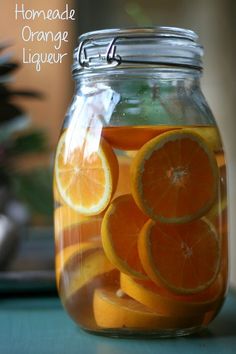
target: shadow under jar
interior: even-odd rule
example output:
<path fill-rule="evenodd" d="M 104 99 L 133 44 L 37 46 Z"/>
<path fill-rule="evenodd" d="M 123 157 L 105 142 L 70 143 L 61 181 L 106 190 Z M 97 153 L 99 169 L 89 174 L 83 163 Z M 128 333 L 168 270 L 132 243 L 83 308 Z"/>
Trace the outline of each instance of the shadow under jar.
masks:
<path fill-rule="evenodd" d="M 227 288 L 228 271 L 226 166 L 221 139 L 215 120 L 200 88 L 202 47 L 197 42 L 198 36 L 190 30 L 167 27 L 117 29 L 98 31 L 82 35 L 79 39 L 80 44 L 74 55 L 73 76 L 76 83 L 75 95 L 66 116 L 56 151 L 54 173 L 56 276 L 59 294 L 64 307 L 74 321 L 87 331 L 110 336 L 143 336 L 166 337 L 185 335 L 195 332 L 208 325 L 217 314 L 223 303 Z"/>

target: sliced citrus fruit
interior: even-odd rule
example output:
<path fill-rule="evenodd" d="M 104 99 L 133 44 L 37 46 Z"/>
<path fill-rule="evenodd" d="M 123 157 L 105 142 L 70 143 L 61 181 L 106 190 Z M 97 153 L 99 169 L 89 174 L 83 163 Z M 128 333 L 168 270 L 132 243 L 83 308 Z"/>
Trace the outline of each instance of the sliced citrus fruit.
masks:
<path fill-rule="evenodd" d="M 221 150 L 222 148 L 221 138 L 217 129 L 215 126 L 189 126 L 189 127 L 165 125 L 161 125 L 157 126 L 118 126 L 108 127 L 104 128 L 102 134 L 105 139 L 115 148 L 123 150 L 138 150 L 146 143 L 150 140 L 168 131 L 175 130 L 185 129 L 190 132 L 194 132 L 200 135 L 206 142 L 211 149 L 216 152 Z"/>
<path fill-rule="evenodd" d="M 105 139 L 115 148 L 123 150 L 137 150 L 141 148 L 146 142 L 155 137 L 167 131 L 177 129 L 181 129 L 181 126 L 169 126 L 158 126 L 118 126 L 108 127 L 104 128 L 102 134 Z"/>
<path fill-rule="evenodd" d="M 54 176 L 53 185 L 53 193 L 54 203 L 56 206 L 57 207 L 58 207 L 64 204 L 64 201 L 61 196 L 58 190 L 57 185 L 55 181 L 55 177 Z"/>
<path fill-rule="evenodd" d="M 219 217 L 223 213 L 226 208 L 227 210 L 227 199 L 225 195 L 222 199 L 222 200 L 217 201 L 208 212 L 206 215 L 207 218 L 211 221 Z"/>
<path fill-rule="evenodd" d="M 66 282 L 66 277 L 62 278 L 64 282 L 60 292 L 61 296 L 64 306 L 71 317 L 74 321 L 85 329 L 96 330 L 98 329 L 94 316 L 93 311 L 93 300 L 94 290 L 99 287 L 105 287 L 110 286 L 116 284 L 118 287 L 119 279 L 119 271 L 115 269 L 98 275 L 90 279 L 86 283 L 82 288 L 78 288 L 78 290 L 69 297 L 65 297 L 66 292 L 61 291 L 67 289 L 68 285 Z M 81 269 L 81 265 L 78 268 L 78 276 Z"/>
<path fill-rule="evenodd" d="M 62 250 L 56 254 L 55 259 L 56 283 L 59 288 L 59 280 L 62 272 L 68 260 L 80 252 L 84 252 L 84 251 L 99 247 L 99 243 L 91 242 L 85 242 L 83 243 L 78 243 L 70 246 Z"/>
<path fill-rule="evenodd" d="M 100 234 L 101 230 L 101 220 L 89 220 L 91 221 L 86 221 L 65 229 L 60 233 L 55 242 L 55 246 L 56 252 L 61 251 L 59 250 L 64 249 L 72 245 L 78 245 L 82 243 L 90 242 L 99 243 L 101 244 L 101 238 Z"/>
<path fill-rule="evenodd" d="M 210 286 L 214 281 L 218 273 L 220 265 L 220 246 L 219 237 L 215 228 L 205 217 L 186 224 L 166 224 L 155 222 L 151 220 L 147 221 L 141 231 L 138 242 L 138 249 L 140 258 L 144 269 L 152 281 L 159 285 L 162 284 L 177 294 L 193 294 L 202 291 Z"/>
<path fill-rule="evenodd" d="M 95 138 L 91 135 L 87 135 L 85 140 L 81 143 L 80 141 L 76 144 L 68 139 L 65 131 L 58 144 L 55 160 L 55 173 L 58 190 L 62 198 L 66 204 L 79 213 L 86 215 L 95 215 L 101 213 L 108 205 L 115 190 L 118 176 L 118 165 L 116 157 L 110 145 L 102 138 L 99 144 Z"/>
<path fill-rule="evenodd" d="M 137 248 L 138 235 L 142 227 L 147 220 L 147 218 L 139 209 L 136 205 L 131 195 L 127 193 L 127 195 L 120 196 L 113 200 L 106 212 L 103 219 L 102 226 L 102 241 L 104 250 L 109 260 L 121 271 L 139 278 L 146 278 L 146 276 L 140 261 Z"/>
<path fill-rule="evenodd" d="M 184 129 L 187 131 L 193 132 L 199 134 L 205 141 L 210 148 L 215 152 L 222 150 L 222 144 L 218 129 L 214 126 L 200 126 L 194 127 L 196 126 L 192 127 L 185 127 Z"/>
<path fill-rule="evenodd" d="M 220 271 L 223 275 L 225 280 L 225 282 L 227 282 L 228 276 L 228 256 L 229 252 L 228 247 L 228 220 L 227 203 L 226 196 L 224 196 L 223 200 L 217 204 L 215 208 L 214 206 L 207 215 L 207 218 L 211 221 L 218 231 L 218 232 L 220 236 L 222 260 L 221 263 L 221 267 Z"/>
<path fill-rule="evenodd" d="M 71 256 L 67 261 L 64 266 L 63 270 L 60 275 L 59 288 L 66 298 L 68 298 L 74 294 L 77 291 L 90 282 L 94 278 L 105 273 L 109 272 L 115 268 L 109 261 L 100 247 L 92 248 L 82 249 Z"/>
<path fill-rule="evenodd" d="M 130 193 L 131 189 L 130 182 L 130 168 L 131 158 L 127 156 L 123 155 L 121 155 L 116 158 L 118 158 L 119 168 L 119 176 L 116 191 L 114 195 L 114 198 L 119 197 L 117 196 L 129 193 Z"/>
<path fill-rule="evenodd" d="M 55 209 L 54 216 L 54 222 L 55 236 L 56 242 L 60 242 L 61 246 L 64 247 L 75 243 L 91 241 L 92 239 L 96 239 L 100 237 L 101 231 L 102 214 L 90 217 L 82 215 L 67 206 L 62 206 Z"/>
<path fill-rule="evenodd" d="M 203 215 L 208 211 L 215 201 L 218 182 L 218 171 L 215 157 L 213 153 L 200 136 L 191 132 L 183 130 L 167 132 L 153 139 L 144 145 L 137 153 L 131 166 L 131 186 L 133 196 L 137 204 L 143 212 L 151 218 L 162 222 L 173 223 L 182 223 L 191 221 Z"/>
<path fill-rule="evenodd" d="M 202 315 L 197 314 L 193 317 L 188 317 L 184 318 L 171 316 L 169 317 L 161 315 L 152 311 L 145 306 L 126 295 L 124 296 L 119 296 L 119 291 L 114 287 L 106 287 L 106 288 L 95 289 L 93 306 L 94 308 L 94 315 L 98 326 L 104 328 L 121 328 L 126 329 L 139 328 L 144 330 L 153 329 L 169 329 L 182 328 L 199 325 L 203 319 Z"/>
<path fill-rule="evenodd" d="M 202 312 L 202 314 L 215 308 L 221 294 L 223 285 L 222 277 L 218 276 L 214 283 L 207 289 L 198 294 L 190 295 L 177 295 L 172 293 L 165 288 L 157 285 L 149 280 L 143 280 L 135 279 L 121 272 L 120 281 L 121 289 L 128 295 L 152 310 L 167 316 L 192 316 Z"/>
<path fill-rule="evenodd" d="M 225 156 L 223 152 L 218 152 L 220 153 L 216 153 L 215 157 L 216 155 L 216 157 L 218 168 L 225 168 L 226 164 Z"/>
<path fill-rule="evenodd" d="M 71 255 L 65 263 L 59 277 L 59 291 L 62 302 L 72 318 L 78 323 L 86 328 L 91 328 L 96 327 L 95 321 L 93 316 L 92 305 L 93 295 L 95 288 L 108 285 L 109 284 L 114 284 L 118 283 L 118 275 L 119 273 L 106 258 L 102 249 L 98 247 L 97 248 L 87 249 L 81 249 L 76 253 Z"/>

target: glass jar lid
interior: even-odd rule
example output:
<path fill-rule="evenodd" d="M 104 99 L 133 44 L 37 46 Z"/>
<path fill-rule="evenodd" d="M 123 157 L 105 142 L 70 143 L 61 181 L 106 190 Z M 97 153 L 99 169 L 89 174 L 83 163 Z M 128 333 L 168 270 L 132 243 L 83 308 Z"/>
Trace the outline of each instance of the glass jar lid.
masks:
<path fill-rule="evenodd" d="M 79 46 L 75 49 L 74 56 L 74 63 L 72 69 L 73 74 L 77 74 L 85 71 L 92 71 L 100 69 L 109 69 L 113 67 L 122 66 L 122 68 L 133 66 L 137 67 L 147 65 L 168 67 L 173 66 L 188 67 L 199 70 L 202 70 L 202 64 L 203 48 L 198 42 L 198 37 L 196 33 L 191 30 L 173 27 L 148 27 L 144 28 L 108 29 L 89 32 L 84 34 L 79 37 Z"/>

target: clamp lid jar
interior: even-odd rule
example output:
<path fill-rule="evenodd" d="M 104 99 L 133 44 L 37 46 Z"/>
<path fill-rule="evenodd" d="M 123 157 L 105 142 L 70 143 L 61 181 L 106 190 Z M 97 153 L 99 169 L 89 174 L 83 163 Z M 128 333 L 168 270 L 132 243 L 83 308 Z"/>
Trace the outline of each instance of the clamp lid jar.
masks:
<path fill-rule="evenodd" d="M 116 29 L 91 32 L 80 37 L 78 47 L 75 51 L 72 71 L 76 84 L 75 95 L 66 115 L 56 152 L 54 174 L 56 277 L 59 294 L 66 310 L 79 326 L 88 331 L 113 336 L 146 336 L 163 337 L 185 335 L 195 332 L 208 325 L 220 310 L 226 293 L 228 276 L 226 167 L 221 138 L 214 118 L 200 88 L 203 49 L 197 42 L 198 37 L 193 31 L 168 27 Z"/>

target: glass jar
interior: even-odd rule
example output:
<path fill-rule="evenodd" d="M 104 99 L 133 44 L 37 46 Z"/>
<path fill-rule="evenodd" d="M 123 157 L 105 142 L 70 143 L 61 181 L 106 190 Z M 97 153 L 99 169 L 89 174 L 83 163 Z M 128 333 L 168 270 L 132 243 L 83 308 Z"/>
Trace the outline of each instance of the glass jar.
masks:
<path fill-rule="evenodd" d="M 54 174 L 56 274 L 58 290 L 61 300 L 69 315 L 84 329 L 90 332 L 115 336 L 132 336 L 139 335 L 161 337 L 185 335 L 195 332 L 209 324 L 221 307 L 226 293 L 228 273 L 226 167 L 223 148 L 217 125 L 200 87 L 202 47 L 197 42 L 197 35 L 189 30 L 167 27 L 103 30 L 82 35 L 74 56 L 73 74 L 76 84 L 75 95 L 66 117 L 56 151 Z"/>

